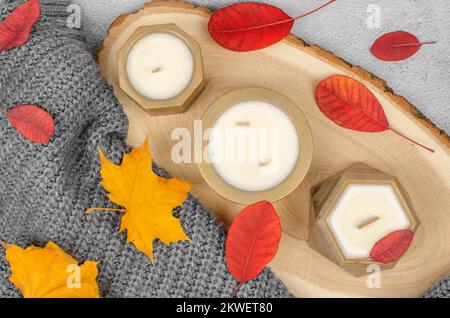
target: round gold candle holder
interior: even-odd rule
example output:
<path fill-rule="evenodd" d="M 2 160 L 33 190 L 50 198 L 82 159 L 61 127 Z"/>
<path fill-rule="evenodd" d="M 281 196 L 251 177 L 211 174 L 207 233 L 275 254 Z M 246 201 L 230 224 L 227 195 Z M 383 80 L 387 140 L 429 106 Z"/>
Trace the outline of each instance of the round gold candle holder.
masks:
<path fill-rule="evenodd" d="M 185 112 L 193 103 L 205 87 L 203 64 L 202 55 L 200 45 L 195 41 L 186 33 L 174 24 L 162 24 L 160 25 L 151 25 L 138 27 L 134 32 L 119 50 L 117 59 L 118 63 L 118 77 L 119 87 L 132 99 L 152 115 L 164 115 Z M 183 40 L 190 50 L 193 58 L 194 68 L 192 77 L 188 86 L 179 94 L 169 99 L 163 100 L 154 100 L 142 95 L 134 88 L 129 79 L 127 73 L 127 62 L 129 53 L 134 44 L 144 37 L 153 33 L 165 33 L 173 35 Z"/>
<path fill-rule="evenodd" d="M 256 192 L 246 191 L 233 187 L 223 180 L 211 163 L 206 162 L 198 163 L 199 169 L 203 177 L 210 187 L 220 195 L 229 200 L 237 203 L 246 205 L 260 201 L 264 201 L 274 202 L 282 199 L 287 196 L 299 186 L 305 177 L 310 167 L 313 153 L 313 141 L 311 129 L 305 115 L 296 104 L 286 97 L 274 91 L 263 88 L 245 88 L 232 91 L 227 93 L 218 99 L 207 109 L 202 118 L 202 124 L 204 129 L 212 128 L 221 114 L 236 104 L 249 101 L 259 101 L 269 103 L 283 111 L 290 119 L 296 128 L 300 146 L 299 157 L 295 167 L 290 175 L 280 184 L 270 189 Z M 208 141 L 204 141 L 204 147 L 207 146 Z"/>
<path fill-rule="evenodd" d="M 406 193 L 402 188 L 396 177 L 393 176 L 361 163 L 356 163 L 345 170 L 325 180 L 313 188 L 311 192 L 311 222 L 310 237 L 308 241 L 309 246 L 356 277 L 363 276 L 369 274 L 367 271 L 368 266 L 375 264 L 379 266 L 381 270 L 385 270 L 394 267 L 399 260 L 386 264 L 379 263 L 369 258 L 365 259 L 347 259 L 344 254 L 327 222 L 330 215 L 339 199 L 343 194 L 347 187 L 352 184 L 373 184 L 390 185 L 394 191 L 410 224 L 408 229 L 415 233 L 420 224 L 410 202 Z"/>

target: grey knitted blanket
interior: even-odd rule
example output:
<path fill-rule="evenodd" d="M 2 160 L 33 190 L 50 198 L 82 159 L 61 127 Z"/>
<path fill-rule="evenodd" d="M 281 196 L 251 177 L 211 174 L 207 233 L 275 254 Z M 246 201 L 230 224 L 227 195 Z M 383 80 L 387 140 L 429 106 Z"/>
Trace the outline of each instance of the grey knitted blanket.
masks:
<path fill-rule="evenodd" d="M 86 47 L 83 36 L 77 31 L 66 27 L 67 1 L 41 0 L 42 12 L 40 21 L 35 25 L 30 39 L 26 45 L 0 53 L 0 107 L 5 108 L 23 104 L 35 104 L 46 110 L 55 118 L 56 130 L 49 144 L 44 145 L 32 143 L 20 135 L 10 124 L 4 115 L 0 115 L 0 240 L 26 248 L 31 245 L 43 246 L 50 240 L 80 261 L 94 260 L 99 262 L 98 283 L 103 297 L 229 297 L 237 283 L 227 270 L 224 259 L 225 232 L 221 225 L 192 197 L 174 211 L 192 242 L 183 242 L 167 246 L 158 241 L 154 245 L 155 265 L 151 264 L 148 257 L 126 242 L 125 234 L 119 234 L 120 216 L 117 212 L 105 212 L 86 215 L 84 211 L 90 207 L 113 207 L 100 184 L 100 164 L 97 149 L 101 148 L 110 160 L 120 164 L 123 153 L 129 150 L 124 143 L 127 127 L 126 117 L 108 85 L 102 79 L 97 65 Z M 287 288 L 267 268 L 259 277 L 243 286 L 237 296 L 243 297 L 290 297 Z M 21 297 L 21 292 L 9 281 L 10 269 L 4 257 L 5 250 L 0 246 L 0 297 Z M 1 0 L 0 23 L 16 7 L 25 1 Z M 448 280 L 429 292 L 429 296 L 449 296 Z M 157 173 L 167 177 L 164 172 L 154 167 Z"/>
<path fill-rule="evenodd" d="M 116 212 L 85 214 L 86 207 L 99 206 L 112 207 L 100 185 L 100 164 L 97 150 L 100 146 L 109 159 L 119 164 L 126 149 L 124 141 L 127 131 L 126 117 L 108 85 L 102 79 L 97 65 L 89 52 L 79 31 L 66 29 L 66 1 L 43 1 L 41 19 L 34 27 L 30 40 L 24 46 L 0 53 L 0 107 L 10 107 L 22 104 L 35 104 L 46 110 L 55 118 L 56 130 L 49 144 L 43 145 L 32 143 L 20 135 L 10 124 L 4 115 L 0 117 L 0 241 L 16 244 L 24 248 L 33 245 L 42 246 L 49 241 L 53 241 L 79 261 L 94 260 L 99 262 L 98 283 L 103 297 L 229 297 L 238 283 L 227 271 L 224 259 L 225 230 L 215 220 L 194 198 L 188 198 L 181 208 L 174 210 L 192 243 L 183 242 L 167 246 L 158 241 L 154 243 L 155 265 L 151 264 L 148 257 L 126 242 L 125 234 L 119 234 L 120 215 Z M 258 278 L 244 285 L 238 296 L 243 297 L 289 297 L 287 289 L 267 268 Z M 0 247 L 0 297 L 19 297 L 21 292 L 9 281 L 10 269 L 4 258 L 4 249 Z M 1 7 L 0 17 L 1 21 L 23 1 L 6 1 Z"/>

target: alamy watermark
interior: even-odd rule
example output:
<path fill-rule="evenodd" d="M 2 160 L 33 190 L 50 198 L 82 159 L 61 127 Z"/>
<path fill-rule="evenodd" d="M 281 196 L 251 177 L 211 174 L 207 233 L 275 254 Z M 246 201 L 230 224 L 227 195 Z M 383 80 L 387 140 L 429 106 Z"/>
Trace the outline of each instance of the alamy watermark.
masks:
<path fill-rule="evenodd" d="M 366 20 L 367 28 L 372 29 L 377 29 L 381 28 L 381 9 L 379 5 L 375 4 L 370 4 L 367 8 L 367 12 L 369 15 Z"/>
<path fill-rule="evenodd" d="M 381 288 L 381 269 L 379 265 L 375 264 L 372 264 L 368 266 L 366 270 L 369 274 L 366 280 L 367 287 L 370 289 L 377 289 Z"/>
<path fill-rule="evenodd" d="M 80 289 L 81 287 L 81 268 L 79 265 L 75 264 L 71 264 L 67 267 L 66 272 L 69 273 L 69 274 L 66 281 L 66 286 L 70 289 Z"/>
<path fill-rule="evenodd" d="M 248 122 L 238 122 L 236 127 L 231 127 L 224 129 L 210 128 L 203 130 L 202 120 L 194 120 L 193 133 L 187 128 L 180 127 L 173 130 L 171 134 L 171 140 L 176 142 L 173 146 L 171 152 L 171 158 L 174 163 L 200 163 L 204 162 L 208 163 L 245 164 L 255 164 L 260 166 L 262 174 L 270 174 L 274 173 L 278 170 L 280 158 L 280 144 L 281 144 L 279 128 L 254 127 L 250 127 Z"/>
<path fill-rule="evenodd" d="M 79 5 L 75 4 L 72 4 L 67 7 L 66 11 L 70 14 L 67 19 L 67 27 L 71 29 L 80 29 L 81 27 L 81 9 Z"/>

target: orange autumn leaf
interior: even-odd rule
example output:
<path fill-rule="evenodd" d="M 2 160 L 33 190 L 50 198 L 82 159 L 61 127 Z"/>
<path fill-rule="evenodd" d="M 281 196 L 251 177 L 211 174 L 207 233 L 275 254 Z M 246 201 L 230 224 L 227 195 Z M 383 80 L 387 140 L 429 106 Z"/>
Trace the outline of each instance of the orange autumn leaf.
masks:
<path fill-rule="evenodd" d="M 87 261 L 80 265 L 78 261 L 66 253 L 54 243 L 50 242 L 43 248 L 33 246 L 23 249 L 15 245 L 4 244 L 6 251 L 6 259 L 9 263 L 12 274 L 9 279 L 22 293 L 25 298 L 99 298 L 100 296 L 96 280 L 98 272 L 97 267 L 97 262 Z"/>
<path fill-rule="evenodd" d="M 148 255 L 153 263 L 153 240 L 160 239 L 165 245 L 184 240 L 191 240 L 184 232 L 179 220 L 172 215 L 173 208 L 182 204 L 191 188 L 191 184 L 173 178 L 169 179 L 159 177 L 152 170 L 152 161 L 147 139 L 142 146 L 125 155 L 120 166 L 110 162 L 100 149 L 102 185 L 108 192 L 109 199 L 116 204 L 125 208 L 121 223 L 120 232 L 127 230 L 127 242 L 131 242 L 141 251 Z M 90 208 L 87 213 L 97 210 L 115 210 L 113 209 Z"/>

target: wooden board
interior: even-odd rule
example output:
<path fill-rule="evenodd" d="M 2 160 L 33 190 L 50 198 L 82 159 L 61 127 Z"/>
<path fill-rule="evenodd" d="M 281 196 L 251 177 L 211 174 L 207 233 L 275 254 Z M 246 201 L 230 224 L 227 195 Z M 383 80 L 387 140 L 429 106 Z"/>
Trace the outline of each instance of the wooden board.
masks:
<path fill-rule="evenodd" d="M 170 160 L 172 147 L 176 142 L 171 140 L 171 131 L 178 126 L 193 130 L 193 120 L 199 119 L 210 104 L 227 91 L 238 88 L 260 86 L 275 90 L 289 97 L 300 106 L 312 126 L 315 148 L 312 166 L 302 185 L 287 198 L 275 204 L 282 220 L 283 236 L 279 252 L 269 266 L 297 297 L 355 296 L 394 297 L 400 296 L 411 297 L 420 295 L 433 283 L 450 272 L 450 139 L 444 132 L 440 131 L 403 97 L 396 96 L 384 81 L 361 69 L 346 62 L 316 46 L 310 46 L 291 35 L 278 44 L 258 52 L 238 53 L 225 50 L 213 41 L 207 31 L 207 24 L 211 13 L 206 8 L 195 8 L 183 2 L 171 0 L 148 3 L 143 9 L 134 14 L 121 16 L 113 23 L 99 53 L 99 61 L 105 78 L 113 87 L 129 118 L 130 124 L 128 142 L 131 146 L 139 146 L 148 135 L 153 156 L 157 164 L 169 171 L 171 175 L 194 183 L 194 195 L 224 222 L 229 224 L 242 207 L 222 198 L 206 185 L 199 172 L 196 164 L 175 164 Z M 356 278 L 312 250 L 307 245 L 310 217 L 310 188 L 330 176 L 358 161 L 397 176 L 410 197 L 422 224 L 411 247 L 395 268 L 382 272 L 380 289 L 368 289 L 365 277 Z M 117 51 L 139 25 L 175 23 L 197 41 L 201 46 L 204 58 L 206 82 L 206 88 L 189 111 L 183 114 L 153 117 L 146 113 L 121 91 L 117 84 Z M 392 126 L 418 141 L 435 149 L 436 153 L 431 153 L 411 144 L 397 135 L 389 131 L 381 133 L 359 133 L 338 127 L 320 112 L 314 100 L 314 89 L 319 80 L 334 74 L 345 74 L 364 83 L 380 101 Z"/>

